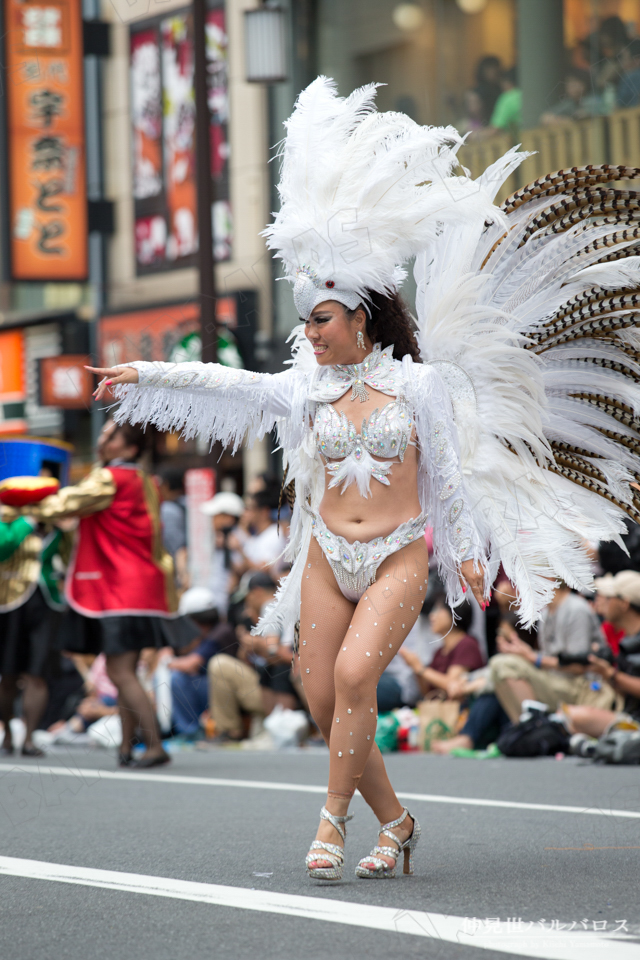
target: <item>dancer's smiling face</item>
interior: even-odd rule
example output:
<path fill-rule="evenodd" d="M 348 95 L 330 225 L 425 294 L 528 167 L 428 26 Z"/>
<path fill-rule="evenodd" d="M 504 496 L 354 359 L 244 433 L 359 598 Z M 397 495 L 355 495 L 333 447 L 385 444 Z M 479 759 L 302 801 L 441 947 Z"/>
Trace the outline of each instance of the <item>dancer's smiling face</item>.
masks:
<path fill-rule="evenodd" d="M 339 301 L 329 300 L 316 305 L 305 325 L 305 335 L 312 345 L 317 363 L 321 365 L 329 365 L 359 363 L 371 352 L 372 346 L 366 331 L 366 314 L 363 308 L 359 306 L 354 312 L 348 311 Z M 357 347 L 357 333 L 362 332 L 365 345 L 364 349 Z"/>

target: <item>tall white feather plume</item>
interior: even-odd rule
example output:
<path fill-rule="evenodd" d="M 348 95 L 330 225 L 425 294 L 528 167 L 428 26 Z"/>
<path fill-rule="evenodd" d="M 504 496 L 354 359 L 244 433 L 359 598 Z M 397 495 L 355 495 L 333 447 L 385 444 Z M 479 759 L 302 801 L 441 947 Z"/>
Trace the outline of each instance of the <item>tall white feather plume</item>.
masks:
<path fill-rule="evenodd" d="M 584 549 L 584 541 L 619 540 L 625 530 L 623 508 L 637 519 L 640 503 L 632 485 L 640 480 L 640 338 L 635 301 L 622 309 L 597 309 L 602 298 L 630 291 L 640 297 L 640 260 L 633 245 L 625 259 L 625 249 L 639 240 L 620 236 L 617 221 L 587 220 L 554 231 L 549 206 L 564 196 L 537 196 L 534 190 L 529 200 L 512 206 L 506 232 L 500 218 L 470 216 L 464 229 L 454 218 L 441 217 L 437 236 L 429 238 L 415 265 L 420 348 L 424 361 L 436 364 L 449 387 L 455 413 L 468 493 L 475 518 L 488 544 L 490 570 L 496 571 L 500 562 L 518 590 L 520 618 L 527 624 L 535 622 L 559 578 L 577 589 L 592 584 L 591 566 Z M 514 149 L 494 163 L 477 181 L 494 196 L 500 184 L 526 156 Z M 621 260 L 601 262 L 613 242 Z M 554 330 L 550 329 L 557 315 L 564 319 L 572 309 L 579 312 Z M 592 328 L 574 334 L 574 324 L 592 322 Z M 542 183 L 543 192 L 554 181 L 555 173 Z M 539 229 L 531 231 L 536 217 L 541 217 Z M 566 308 L 573 297 L 584 301 Z"/>
<path fill-rule="evenodd" d="M 287 135 L 281 147 L 282 166 L 279 190 L 282 207 L 264 233 L 269 247 L 283 260 L 285 276 L 293 282 L 303 267 L 313 274 L 317 287 L 329 283 L 331 287 L 353 290 L 366 300 L 366 291 L 391 292 L 404 276 L 400 266 L 437 234 L 440 217 L 464 226 L 475 213 L 481 223 L 486 216 L 505 225 L 505 217 L 491 204 L 492 183 L 482 187 L 465 176 L 452 176 L 458 165 L 457 152 L 464 141 L 453 127 L 439 128 L 420 126 L 401 113 L 378 113 L 375 109 L 376 84 L 367 85 L 345 98 L 338 97 L 334 81 L 320 76 L 301 93 L 292 116 L 286 123 Z"/>

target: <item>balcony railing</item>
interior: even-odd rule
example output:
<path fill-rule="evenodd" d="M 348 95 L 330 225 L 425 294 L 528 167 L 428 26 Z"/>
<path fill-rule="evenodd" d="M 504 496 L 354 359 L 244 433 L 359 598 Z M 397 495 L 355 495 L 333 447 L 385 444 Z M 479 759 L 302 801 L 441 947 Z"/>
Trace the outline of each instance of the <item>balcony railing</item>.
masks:
<path fill-rule="evenodd" d="M 520 142 L 523 150 L 534 152 L 509 179 L 500 191 L 496 199 L 500 202 L 513 191 L 547 173 L 563 168 L 588 164 L 610 163 L 640 167 L 640 107 L 617 111 L 605 117 L 595 117 L 579 121 L 568 121 L 554 125 L 522 131 L 519 141 L 508 134 L 500 134 L 466 144 L 460 151 L 460 160 L 475 178 L 516 142 Z"/>

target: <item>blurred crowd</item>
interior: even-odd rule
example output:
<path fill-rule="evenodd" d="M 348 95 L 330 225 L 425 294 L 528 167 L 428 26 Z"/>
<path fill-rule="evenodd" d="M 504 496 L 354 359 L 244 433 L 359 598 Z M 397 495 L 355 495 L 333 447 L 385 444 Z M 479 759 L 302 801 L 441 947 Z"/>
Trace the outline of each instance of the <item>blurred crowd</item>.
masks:
<path fill-rule="evenodd" d="M 562 85 L 539 119 L 539 123 L 546 126 L 608 114 L 617 109 L 640 106 L 640 38 L 630 36 L 628 27 L 617 15 L 603 19 L 595 32 L 581 41 L 574 50 L 566 52 Z M 501 132 L 517 133 L 522 123 L 522 93 L 519 86 L 517 65 L 507 66 L 496 56 L 484 56 L 477 64 L 474 86 L 465 91 L 457 126 L 460 132 L 476 140 Z"/>
<path fill-rule="evenodd" d="M 471 599 L 452 612 L 433 564 L 422 613 L 397 656 L 383 674 L 378 689 L 379 726 L 376 739 L 382 750 L 417 749 L 460 756 L 513 755 L 585 750 L 613 731 L 640 731 L 640 527 L 629 522 L 623 545 L 591 544 L 588 549 L 598 592 L 584 596 L 559 583 L 537 626 L 527 630 L 518 625 L 515 589 L 501 570 L 485 612 Z M 150 763 L 163 762 L 164 750 L 238 744 L 254 749 L 323 743 L 308 710 L 294 650 L 294 629 L 280 636 L 254 636 L 252 631 L 288 569 L 283 557 L 288 535 L 289 506 L 283 502 L 280 479 L 264 473 L 253 480 L 243 498 L 227 490 L 194 507 L 185 496 L 183 472 L 171 466 L 154 478 L 165 555 L 173 559 L 172 575 L 179 598 L 177 629 L 145 647 L 143 638 L 132 660 L 137 682 L 152 705 L 164 746 L 157 746 Z M 50 584 L 45 590 L 45 579 L 23 607 L 29 617 L 42 618 L 35 626 L 9 612 L 0 617 L 2 753 L 11 754 L 19 737 L 24 755 L 35 757 L 54 744 L 93 744 L 117 746 L 126 739 L 121 724 L 123 696 L 130 698 L 122 672 L 122 657 L 114 647 L 74 650 L 65 618 L 78 619 L 62 602 L 65 549 L 58 543 L 57 561 L 47 567 Z M 198 530 L 210 523 L 212 549 L 206 582 L 191 583 L 187 515 L 196 508 Z M 10 577 L 11 537 L 17 542 L 19 523 L 37 529 L 38 518 L 9 520 L 0 525 L 0 579 Z M 147 719 L 129 739 L 134 748 L 153 741 Z M 48 590 L 60 598 L 56 615 L 48 620 L 42 595 Z M 69 487 L 59 496 L 81 513 L 77 491 Z M 78 537 L 72 523 L 58 521 L 57 536 Z M 134 462 L 140 453 L 134 435 L 123 434 Z M 91 508 L 105 514 L 115 508 L 100 501 Z M 44 543 L 50 543 L 51 529 L 39 522 Z M 57 624 L 45 639 L 42 624 Z M 110 425 L 112 445 L 120 429 Z M 152 622 L 140 617 L 143 631 Z"/>

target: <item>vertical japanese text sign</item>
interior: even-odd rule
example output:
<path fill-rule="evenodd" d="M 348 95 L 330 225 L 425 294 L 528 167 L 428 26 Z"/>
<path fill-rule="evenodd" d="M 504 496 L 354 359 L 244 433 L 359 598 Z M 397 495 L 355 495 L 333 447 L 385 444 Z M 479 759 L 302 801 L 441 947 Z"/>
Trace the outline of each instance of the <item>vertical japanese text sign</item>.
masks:
<path fill-rule="evenodd" d="M 84 280 L 87 274 L 87 215 L 83 105 L 83 61 L 81 0 L 4 0 L 5 9 L 8 116 L 11 275 L 17 280 Z"/>

